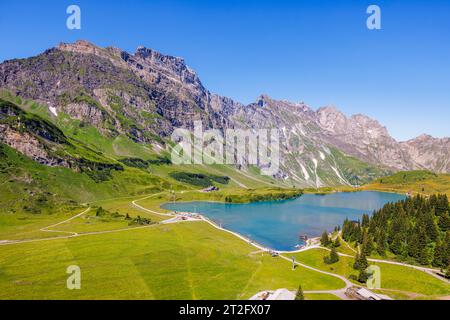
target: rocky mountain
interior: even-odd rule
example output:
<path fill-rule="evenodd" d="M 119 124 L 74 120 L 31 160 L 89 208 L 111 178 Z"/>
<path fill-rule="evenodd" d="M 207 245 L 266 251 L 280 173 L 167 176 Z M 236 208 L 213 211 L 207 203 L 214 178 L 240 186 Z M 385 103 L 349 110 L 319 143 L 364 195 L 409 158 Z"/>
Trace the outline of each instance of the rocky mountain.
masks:
<path fill-rule="evenodd" d="M 263 129 L 276 128 L 280 130 L 281 166 L 275 177 L 286 184 L 315 187 L 340 184 L 356 185 L 397 170 L 426 169 L 442 172 L 450 172 L 449 139 L 437 139 L 427 136 L 401 143 L 392 138 L 385 127 L 363 115 L 346 116 L 333 107 L 324 107 L 315 111 L 303 103 L 295 103 L 274 100 L 264 94 L 248 106 L 211 93 L 203 86 L 197 74 L 186 65 L 183 59 L 165 55 L 141 46 L 132 54 L 116 48 L 101 48 L 85 41 L 79 41 L 73 44 L 62 44 L 35 57 L 6 61 L 0 64 L 0 88 L 12 94 L 47 106 L 49 114 L 54 118 L 66 116 L 97 128 L 104 137 L 113 138 L 123 134 L 140 143 L 150 143 L 162 149 L 175 128 L 193 129 L 194 121 L 202 121 L 204 127 L 222 130 L 229 128 Z M 239 166 L 244 175 L 248 168 Z"/>
<path fill-rule="evenodd" d="M 411 157 L 415 163 L 415 167 L 419 167 L 429 169 L 438 173 L 446 173 L 450 172 L 450 138 L 433 138 L 432 136 L 424 134 L 414 139 L 400 143 L 402 150 L 411 156 Z"/>
<path fill-rule="evenodd" d="M 348 118 L 334 107 L 325 107 L 316 111 L 316 120 L 324 133 L 326 141 L 338 147 L 347 153 L 355 156 L 370 163 L 380 163 L 388 167 L 399 170 L 407 170 L 413 167 L 413 163 L 408 154 L 401 149 L 398 144 L 389 134 L 386 128 L 382 126 L 375 120 L 371 119 L 364 115 L 354 115 Z"/>

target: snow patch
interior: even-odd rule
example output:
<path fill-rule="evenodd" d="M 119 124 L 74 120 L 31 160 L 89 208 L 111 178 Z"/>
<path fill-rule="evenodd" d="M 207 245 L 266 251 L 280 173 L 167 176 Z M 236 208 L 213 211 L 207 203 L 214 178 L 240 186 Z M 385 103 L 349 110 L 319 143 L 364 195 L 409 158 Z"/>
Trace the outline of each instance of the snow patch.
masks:
<path fill-rule="evenodd" d="M 319 152 L 320 158 L 323 160 L 325 160 L 325 156 L 320 150 Z"/>
<path fill-rule="evenodd" d="M 57 111 L 55 107 L 49 107 L 50 112 L 54 115 L 57 116 L 58 116 L 58 115 Z"/>
<path fill-rule="evenodd" d="M 330 155 L 331 153 L 330 149 L 328 147 L 324 146 L 322 146 L 322 148 L 326 153 Z"/>
<path fill-rule="evenodd" d="M 300 163 L 301 168 L 304 176 L 305 178 L 305 180 L 309 180 L 310 178 L 310 177 L 306 169 L 303 164 Z"/>
<path fill-rule="evenodd" d="M 314 158 L 312 158 L 312 160 L 314 164 L 314 171 L 315 175 L 316 187 L 319 188 L 322 184 L 322 183 L 319 177 L 317 172 L 318 166 L 318 160 Z"/>
<path fill-rule="evenodd" d="M 336 167 L 332 166 L 331 167 L 337 176 L 343 183 L 348 184 L 349 184 L 348 181 L 347 181 L 343 178 L 339 172 Z"/>

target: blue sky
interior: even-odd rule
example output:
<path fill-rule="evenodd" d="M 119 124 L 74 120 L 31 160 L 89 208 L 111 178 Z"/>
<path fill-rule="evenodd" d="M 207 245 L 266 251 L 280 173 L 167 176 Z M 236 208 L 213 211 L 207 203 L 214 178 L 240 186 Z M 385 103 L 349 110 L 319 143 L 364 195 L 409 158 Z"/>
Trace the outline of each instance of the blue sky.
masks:
<path fill-rule="evenodd" d="M 264 93 L 274 98 L 305 102 L 315 109 L 325 105 L 334 105 L 348 115 L 359 113 L 367 114 L 387 126 L 391 134 L 401 141 L 426 133 L 441 137 L 450 135 L 450 1 L 410 1 L 303 0 L 289 1 L 212 0 L 184 1 L 180 0 L 118 1 L 64 1 L 34 1 L 0 0 L 0 25 L 1 45 L 0 60 L 36 55 L 60 42 L 72 42 L 78 39 L 85 39 L 102 46 L 115 46 L 133 52 L 137 46 L 144 45 L 167 54 L 184 57 L 188 65 L 197 71 L 205 86 L 211 91 L 247 103 L 254 101 L 259 94 Z M 66 28 L 66 8 L 73 3 L 79 5 L 82 12 L 82 30 L 71 31 Z M 382 30 L 371 31 L 366 28 L 366 9 L 371 4 L 378 4 L 382 11 Z"/>

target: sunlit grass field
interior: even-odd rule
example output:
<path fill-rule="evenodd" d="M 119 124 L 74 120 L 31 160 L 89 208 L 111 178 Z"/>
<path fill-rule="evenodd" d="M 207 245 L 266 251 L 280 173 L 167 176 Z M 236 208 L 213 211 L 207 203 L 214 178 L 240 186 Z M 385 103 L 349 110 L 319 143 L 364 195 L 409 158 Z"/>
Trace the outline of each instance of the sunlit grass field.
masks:
<path fill-rule="evenodd" d="M 412 171 L 408 172 L 400 172 L 388 177 L 381 178 L 363 187 L 366 190 L 375 190 L 393 192 L 400 192 L 416 194 L 425 194 L 429 195 L 439 193 L 444 193 L 450 196 L 450 174 L 437 174 L 427 171 Z"/>
<path fill-rule="evenodd" d="M 394 290 L 391 292 L 402 294 L 406 298 L 434 298 L 440 296 L 445 296 L 450 294 L 450 284 L 444 282 L 429 275 L 424 272 L 407 267 L 383 263 L 368 262 L 371 264 L 379 266 L 381 270 L 381 288 L 387 290 Z M 340 256 L 339 262 L 329 265 L 324 263 L 323 258 L 330 253 L 323 249 L 312 249 L 295 255 L 298 261 L 321 270 L 338 274 L 347 278 L 358 275 L 358 271 L 353 269 L 354 258 Z M 355 284 L 361 285 L 356 282 Z"/>
<path fill-rule="evenodd" d="M 339 279 L 302 268 L 293 271 L 288 261 L 254 252 L 255 248 L 231 235 L 220 231 L 203 222 L 194 222 L 174 225 L 154 225 L 147 228 L 95 235 L 89 235 L 68 239 L 52 240 L 3 246 L 0 251 L 0 299 L 245 299 L 262 290 L 285 288 L 295 290 L 300 283 L 305 290 L 325 290 L 342 288 L 345 284 Z M 82 286 L 81 290 L 67 290 L 66 285 L 66 268 L 70 265 L 77 265 L 81 268 Z"/>

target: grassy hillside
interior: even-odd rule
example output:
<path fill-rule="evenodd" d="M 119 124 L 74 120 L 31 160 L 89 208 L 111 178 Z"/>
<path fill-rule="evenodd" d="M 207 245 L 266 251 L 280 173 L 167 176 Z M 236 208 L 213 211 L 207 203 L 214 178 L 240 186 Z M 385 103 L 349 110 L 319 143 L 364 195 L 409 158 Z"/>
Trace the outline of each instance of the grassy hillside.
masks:
<path fill-rule="evenodd" d="M 32 101 L 13 96 L 3 91 L 0 95 L 2 110 L 1 123 L 21 132 L 27 133 L 36 139 L 50 156 L 70 163 L 71 169 L 60 166 L 51 167 L 39 164 L 8 146 L 0 142 L 0 212 L 49 213 L 69 209 L 83 203 L 115 197 L 142 194 L 165 190 L 195 190 L 204 188 L 210 185 L 215 185 L 221 189 L 240 189 L 264 187 L 274 187 L 278 185 L 272 178 L 260 176 L 258 170 L 251 168 L 243 173 L 231 166 L 223 165 L 206 166 L 202 165 L 184 165 L 176 166 L 171 164 L 169 151 L 162 146 L 135 142 L 125 135 L 110 136 L 103 134 L 96 128 L 61 113 L 56 116 L 50 113 L 47 107 Z M 27 120 L 30 125 L 23 125 Z"/>
<path fill-rule="evenodd" d="M 290 262 L 281 259 L 255 253 L 255 248 L 231 235 L 220 231 L 203 222 L 152 226 L 146 229 L 96 235 L 67 239 L 11 245 L 3 247 L 0 251 L 0 299 L 247 299 L 259 291 L 270 289 L 287 288 L 293 290 L 301 283 L 304 290 L 327 290 L 343 288 L 344 283 L 339 279 L 300 267 L 293 271 Z M 71 265 L 77 265 L 81 268 L 82 276 L 81 290 L 67 290 L 66 285 L 66 268 Z"/>
<path fill-rule="evenodd" d="M 58 210 L 60 206 L 76 206 L 82 203 L 124 195 L 144 194 L 160 190 L 185 188 L 184 186 L 171 182 L 133 168 L 126 168 L 123 172 L 112 172 L 112 178 L 106 181 L 97 182 L 85 173 L 76 172 L 68 168 L 58 167 L 49 167 L 39 164 L 20 154 L 8 146 L 0 144 L 0 195 L 0 212 L 12 212 L 49 213 Z"/>
<path fill-rule="evenodd" d="M 394 192 L 415 193 L 427 194 L 428 195 L 439 193 L 444 193 L 450 196 L 450 174 L 437 174 L 427 171 L 410 171 L 406 172 L 399 172 L 391 176 L 381 178 L 376 180 L 372 183 L 363 186 L 363 189 L 370 190 L 390 191 Z"/>

